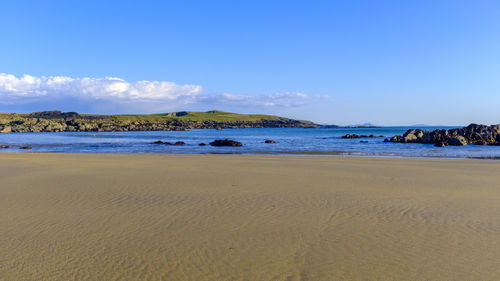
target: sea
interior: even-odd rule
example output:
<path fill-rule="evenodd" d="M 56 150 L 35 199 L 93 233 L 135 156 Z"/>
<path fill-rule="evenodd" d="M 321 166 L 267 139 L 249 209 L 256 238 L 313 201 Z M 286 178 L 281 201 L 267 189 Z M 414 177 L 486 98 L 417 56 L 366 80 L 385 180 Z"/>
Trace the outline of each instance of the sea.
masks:
<path fill-rule="evenodd" d="M 10 145 L 8 149 L 0 149 L 0 152 L 41 152 L 76 153 L 153 153 L 176 154 L 256 154 L 289 155 L 344 156 L 397 157 L 465 158 L 480 159 L 500 159 L 500 146 L 485 146 L 469 145 L 461 147 L 435 147 L 430 144 L 415 144 L 383 143 L 384 139 L 396 135 L 401 135 L 407 130 L 414 127 L 382 127 L 380 128 L 250 128 L 217 130 L 213 129 L 195 129 L 183 131 L 152 131 L 130 132 L 69 132 L 47 133 L 20 133 L 0 134 L 0 145 Z M 244 146 L 238 147 L 213 147 L 208 144 L 214 140 L 227 138 L 241 142 Z M 368 135 L 373 134 L 377 138 L 355 139 L 344 139 L 340 137 L 347 134 Z M 169 142 L 184 141 L 185 145 L 160 145 L 152 143 L 159 140 Z M 419 127 L 424 130 L 447 129 L 452 127 Z M 21 146 L 32 146 L 29 150 L 20 149 Z M 275 143 L 265 143 L 265 140 L 274 140 Z M 207 146 L 199 146 L 204 142 Z"/>

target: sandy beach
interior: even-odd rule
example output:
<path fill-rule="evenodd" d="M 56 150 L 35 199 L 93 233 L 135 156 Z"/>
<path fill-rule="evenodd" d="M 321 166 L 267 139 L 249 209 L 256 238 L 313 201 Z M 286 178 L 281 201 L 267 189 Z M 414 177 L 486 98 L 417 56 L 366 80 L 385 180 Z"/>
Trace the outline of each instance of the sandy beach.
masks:
<path fill-rule="evenodd" d="M 498 280 L 500 276 L 500 162 L 463 160 L 429 159 L 212 155 L 119 155 L 3 153 L 0 158 L 0 280 L 447 280 Z"/>

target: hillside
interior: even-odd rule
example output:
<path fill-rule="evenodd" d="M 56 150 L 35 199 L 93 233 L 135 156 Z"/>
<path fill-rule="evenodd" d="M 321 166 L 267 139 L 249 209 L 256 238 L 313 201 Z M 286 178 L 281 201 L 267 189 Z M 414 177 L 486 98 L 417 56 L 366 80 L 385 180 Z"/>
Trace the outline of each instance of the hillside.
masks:
<path fill-rule="evenodd" d="M 97 116 L 107 118 L 105 117 L 109 117 L 124 120 L 179 120 L 202 121 L 255 121 L 270 120 L 287 119 L 278 116 L 270 115 L 248 114 L 242 114 L 213 110 L 205 112 L 199 112 L 185 111 L 166 113 L 161 114 L 139 115 L 81 115 L 84 116 L 93 117 Z"/>
<path fill-rule="evenodd" d="M 309 121 L 296 120 L 272 115 L 240 114 L 213 110 L 205 112 L 193 112 L 185 111 L 159 114 L 141 115 L 101 115 L 79 114 L 75 112 L 47 111 L 26 114 L 10 113 L 0 113 L 0 132 L 6 133 L 13 132 L 48 132 L 79 131 L 166 131 L 192 129 L 255 128 L 299 127 L 306 128 L 317 127 L 317 125 Z"/>

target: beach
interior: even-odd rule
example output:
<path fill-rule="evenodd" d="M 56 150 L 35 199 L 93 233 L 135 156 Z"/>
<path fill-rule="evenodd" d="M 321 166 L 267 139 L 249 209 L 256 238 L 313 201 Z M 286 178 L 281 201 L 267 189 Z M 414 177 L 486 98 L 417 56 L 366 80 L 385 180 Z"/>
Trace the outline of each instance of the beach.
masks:
<path fill-rule="evenodd" d="M 0 280 L 498 280 L 500 273 L 500 161 L 470 160 L 312 156 L 232 155 L 8 153 L 1 153 L 0 159 Z"/>

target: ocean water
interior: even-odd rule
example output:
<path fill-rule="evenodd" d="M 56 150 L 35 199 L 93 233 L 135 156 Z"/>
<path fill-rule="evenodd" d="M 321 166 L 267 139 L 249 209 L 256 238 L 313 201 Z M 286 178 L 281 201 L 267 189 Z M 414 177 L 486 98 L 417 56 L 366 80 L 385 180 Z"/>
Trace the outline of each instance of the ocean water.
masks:
<path fill-rule="evenodd" d="M 469 158 L 500 159 L 500 146 L 484 146 L 468 145 L 464 147 L 436 147 L 426 144 L 413 144 L 383 143 L 384 138 L 403 133 L 411 127 L 384 127 L 363 129 L 357 128 L 327 129 L 319 128 L 315 129 L 293 128 L 254 128 L 217 130 L 209 129 L 199 129 L 183 131 L 122 132 L 72 132 L 50 133 L 22 133 L 0 134 L 0 145 L 11 145 L 10 149 L 0 149 L 0 152 L 52 152 L 75 153 L 155 153 L 200 154 L 224 153 L 239 154 L 295 154 L 372 156 Z M 243 142 L 243 147 L 211 147 L 208 143 L 216 139 L 226 138 Z M 349 133 L 381 136 L 385 137 L 361 139 L 342 139 L 341 136 Z M 183 140 L 186 144 L 181 146 L 165 145 L 156 145 L 151 143 L 158 140 L 173 142 Z M 20 150 L 21 145 L 32 145 L 32 150 Z M 438 128 L 449 129 L 448 127 L 423 127 L 422 129 L 434 130 Z M 264 144 L 265 139 L 276 140 L 275 144 Z M 202 142 L 208 146 L 198 146 Z M 360 140 L 366 140 L 368 143 L 361 143 Z"/>

